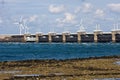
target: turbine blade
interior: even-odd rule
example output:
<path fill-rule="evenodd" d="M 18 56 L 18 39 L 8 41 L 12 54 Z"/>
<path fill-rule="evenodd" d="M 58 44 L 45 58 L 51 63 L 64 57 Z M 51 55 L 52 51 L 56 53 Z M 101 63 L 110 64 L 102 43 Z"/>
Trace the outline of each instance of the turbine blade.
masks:
<path fill-rule="evenodd" d="M 14 23 L 12 23 L 18 25 L 20 23 L 16 22 Z"/>
<path fill-rule="evenodd" d="M 24 29 L 26 28 L 22 25 L 21 28 Z"/>
<path fill-rule="evenodd" d="M 80 25 L 82 25 L 83 21 L 81 18 Z"/>
<path fill-rule="evenodd" d="M 78 24 L 74 26 L 79 26 L 79 24 Z"/>
<path fill-rule="evenodd" d="M 20 17 L 20 22 L 24 21 L 23 20 L 23 16 Z"/>

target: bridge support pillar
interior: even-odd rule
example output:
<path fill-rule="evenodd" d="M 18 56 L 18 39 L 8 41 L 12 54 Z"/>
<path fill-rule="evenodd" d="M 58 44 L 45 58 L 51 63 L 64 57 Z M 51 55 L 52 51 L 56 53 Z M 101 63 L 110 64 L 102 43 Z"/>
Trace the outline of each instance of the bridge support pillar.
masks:
<path fill-rule="evenodd" d="M 48 33 L 48 38 L 49 42 L 52 42 L 52 36 L 55 36 L 57 34 L 53 32 L 49 32 L 51 33 Z"/>
<path fill-rule="evenodd" d="M 86 34 L 86 32 L 77 32 L 78 39 L 77 37 L 78 41 L 79 44 L 81 41 L 81 36 L 82 34 Z"/>
<path fill-rule="evenodd" d="M 37 43 L 41 40 L 39 40 L 39 36 L 41 36 L 43 35 L 39 33 L 37 34 L 36 35 L 36 41 Z"/>
<path fill-rule="evenodd" d="M 66 33 L 62 33 L 62 40 L 65 44 L 66 40 Z"/>
<path fill-rule="evenodd" d="M 27 39 L 26 41 L 27 36 L 30 36 L 30 34 L 24 34 L 24 38 L 23 42 L 27 42 Z"/>
<path fill-rule="evenodd" d="M 98 42 L 98 34 L 102 34 L 102 31 L 95 31 L 94 34 L 94 42 Z"/>
<path fill-rule="evenodd" d="M 112 42 L 116 42 L 116 37 L 117 31 L 112 31 Z"/>
<path fill-rule="evenodd" d="M 49 42 L 52 42 L 52 34 L 50 32 L 48 35 Z"/>

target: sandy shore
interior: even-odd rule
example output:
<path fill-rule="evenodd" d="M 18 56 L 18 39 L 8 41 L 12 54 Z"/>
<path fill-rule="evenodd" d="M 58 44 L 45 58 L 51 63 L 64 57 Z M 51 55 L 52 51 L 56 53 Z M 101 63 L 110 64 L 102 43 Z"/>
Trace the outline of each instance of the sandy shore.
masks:
<path fill-rule="evenodd" d="M 116 62 L 120 61 L 120 56 L 111 56 L 107 57 L 99 57 L 81 59 L 77 59 L 61 60 L 34 60 L 16 61 L 8 61 L 0 62 L 0 80 L 91 80 L 101 78 L 120 78 L 120 65 L 116 64 Z"/>

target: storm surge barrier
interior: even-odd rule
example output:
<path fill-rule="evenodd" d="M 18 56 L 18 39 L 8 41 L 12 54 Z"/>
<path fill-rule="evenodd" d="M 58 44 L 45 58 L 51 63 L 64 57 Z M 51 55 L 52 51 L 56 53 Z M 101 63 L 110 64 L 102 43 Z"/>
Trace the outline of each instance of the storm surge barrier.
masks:
<path fill-rule="evenodd" d="M 40 33 L 34 34 L 29 34 L 15 35 L 16 34 L 10 35 L 0 35 L 0 42 L 25 42 L 23 43 L 30 42 L 35 42 L 39 43 L 48 42 L 64 42 L 62 43 L 69 42 L 79 42 L 77 43 L 86 42 L 120 42 L 120 31 L 105 32 L 99 31 L 94 31 L 93 33 L 79 32 L 75 33 L 71 33 L 67 32 L 61 33 L 57 34 L 59 33 L 52 33 L 44 34 Z"/>

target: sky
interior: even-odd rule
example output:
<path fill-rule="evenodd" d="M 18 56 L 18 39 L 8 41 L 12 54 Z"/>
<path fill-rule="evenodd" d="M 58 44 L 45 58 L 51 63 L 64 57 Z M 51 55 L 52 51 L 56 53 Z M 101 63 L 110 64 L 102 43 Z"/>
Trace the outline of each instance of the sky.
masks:
<path fill-rule="evenodd" d="M 27 31 L 32 34 L 36 34 L 36 32 L 41 32 L 47 34 L 45 33 L 52 32 L 61 33 L 65 31 L 68 31 L 72 33 L 76 33 L 80 28 L 80 24 L 82 19 L 82 24 L 87 32 L 90 33 L 94 31 L 96 27 L 97 23 L 98 24 L 100 25 L 100 29 L 104 32 L 110 32 L 114 27 L 115 26 L 120 28 L 120 0 L 0 0 L 0 34 L 19 34 L 19 26 L 18 24 L 14 24 L 20 22 L 20 18 L 22 17 L 22 19 L 25 23 L 25 26 L 28 26 Z M 26 33 L 25 32 L 24 27 L 22 30 L 22 34 Z"/>

